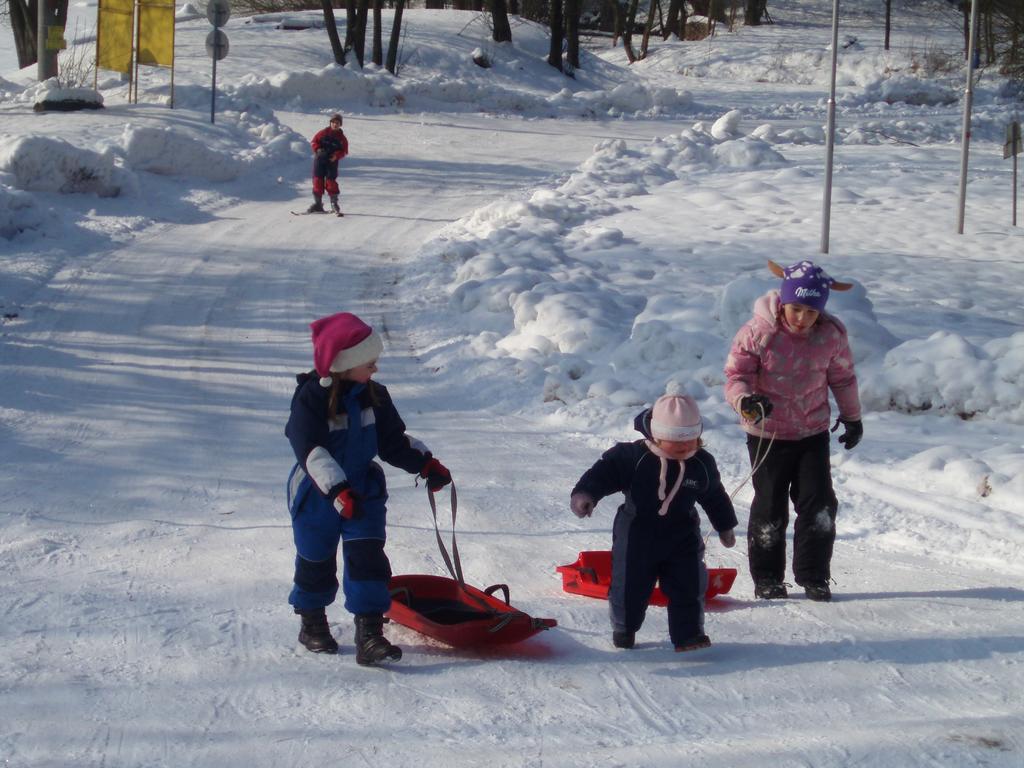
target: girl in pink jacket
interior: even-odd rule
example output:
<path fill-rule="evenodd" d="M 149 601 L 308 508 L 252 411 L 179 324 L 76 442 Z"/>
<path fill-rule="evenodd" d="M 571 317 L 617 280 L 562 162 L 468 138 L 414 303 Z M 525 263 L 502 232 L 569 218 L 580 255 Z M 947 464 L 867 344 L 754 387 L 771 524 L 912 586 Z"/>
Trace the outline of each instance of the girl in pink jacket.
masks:
<path fill-rule="evenodd" d="M 830 422 L 829 389 L 837 402 L 839 417 L 833 432 L 841 422 L 846 428 L 839 440 L 849 451 L 860 441 L 863 433 L 856 375 L 845 326 L 824 311 L 830 290 L 848 290 L 852 284 L 835 281 L 819 267 L 806 259 L 785 269 L 770 260 L 769 267 L 783 281 L 779 290 L 769 292 L 755 302 L 753 316 L 736 334 L 725 365 L 725 399 L 741 416 L 752 466 L 754 494 L 747 528 L 748 560 L 757 598 L 772 599 L 788 597 L 784 582 L 789 501 L 794 503 L 793 576 L 811 600 L 830 601 L 830 567 L 836 531 L 837 501 L 831 481 L 829 427 Z"/>

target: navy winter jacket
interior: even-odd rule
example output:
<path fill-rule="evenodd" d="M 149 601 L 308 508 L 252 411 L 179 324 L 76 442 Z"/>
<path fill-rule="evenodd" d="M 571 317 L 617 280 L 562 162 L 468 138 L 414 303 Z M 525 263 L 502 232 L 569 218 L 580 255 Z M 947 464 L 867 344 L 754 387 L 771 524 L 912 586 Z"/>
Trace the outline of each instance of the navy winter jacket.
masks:
<path fill-rule="evenodd" d="M 293 396 L 290 414 L 285 431 L 299 464 L 323 496 L 332 500 L 346 482 L 364 494 L 368 489 L 360 487 L 367 481 L 366 474 L 370 469 L 364 461 L 350 455 L 346 460 L 349 415 L 344 408 L 347 393 L 364 385 L 346 384 L 341 388 L 338 416 L 333 424 L 328 422 L 327 414 L 330 389 L 321 386 L 315 371 L 297 376 L 298 385 Z M 406 434 L 406 426 L 398 413 L 386 388 L 375 382 L 371 382 L 358 392 L 358 418 L 363 427 L 372 426 L 376 436 L 376 450 L 361 450 L 361 454 L 377 455 L 387 463 L 412 473 L 419 473 L 432 455 L 426 446 Z"/>
<path fill-rule="evenodd" d="M 684 472 L 682 484 L 664 516 L 657 514 L 662 503 L 658 495 L 662 459 L 648 448 L 645 439 L 618 443 L 608 450 L 580 479 L 571 493 L 585 492 L 598 501 L 606 496 L 619 492 L 625 493 L 625 500 L 619 509 L 636 516 L 634 524 L 666 531 L 700 527 L 694 504 L 700 503 L 716 532 L 722 532 L 736 528 L 737 520 L 732 503 L 721 481 L 717 466 L 711 454 L 702 448 L 692 457 L 684 462 Z M 680 461 L 667 460 L 666 487 L 672 488 L 680 470 Z M 650 409 L 638 415 L 635 428 L 649 440 Z"/>

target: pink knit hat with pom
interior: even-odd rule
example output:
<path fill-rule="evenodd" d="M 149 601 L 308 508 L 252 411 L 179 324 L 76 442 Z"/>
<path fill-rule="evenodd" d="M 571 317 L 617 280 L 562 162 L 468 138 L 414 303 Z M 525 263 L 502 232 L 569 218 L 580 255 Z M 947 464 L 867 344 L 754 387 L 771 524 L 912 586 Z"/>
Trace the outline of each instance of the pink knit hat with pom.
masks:
<path fill-rule="evenodd" d="M 376 360 L 383 351 L 383 343 L 381 337 L 368 325 L 352 313 L 338 313 L 315 321 L 311 324 L 314 353 L 314 367 L 321 378 L 320 382 L 322 386 L 327 387 L 331 384 L 330 372 L 340 372 L 349 370 Z"/>
<path fill-rule="evenodd" d="M 691 396 L 683 394 L 673 394 L 660 397 L 653 406 L 650 426 L 651 436 L 655 439 L 661 439 L 680 442 L 699 438 L 702 433 L 702 421 L 696 401 Z"/>

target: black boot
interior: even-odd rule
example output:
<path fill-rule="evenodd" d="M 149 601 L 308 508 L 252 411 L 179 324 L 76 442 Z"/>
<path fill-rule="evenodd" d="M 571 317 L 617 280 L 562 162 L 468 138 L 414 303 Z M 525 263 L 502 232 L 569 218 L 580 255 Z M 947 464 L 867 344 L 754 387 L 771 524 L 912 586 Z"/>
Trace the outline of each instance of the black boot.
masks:
<path fill-rule="evenodd" d="M 788 597 L 788 592 L 785 584 L 779 580 L 766 578 L 764 579 L 757 579 L 755 583 L 755 597 L 768 600 L 777 599 L 784 599 Z"/>
<path fill-rule="evenodd" d="M 396 661 L 401 659 L 402 653 L 400 648 L 391 644 L 383 635 L 382 628 L 386 620 L 381 614 L 355 615 L 355 641 L 357 654 L 356 659 L 358 664 L 366 666 L 372 666 L 384 661 Z"/>
<path fill-rule="evenodd" d="M 832 597 L 831 591 L 828 582 L 824 581 L 813 582 L 804 584 L 805 595 L 811 600 L 825 602 L 830 601 Z"/>
<path fill-rule="evenodd" d="M 331 634 L 324 608 L 306 611 L 296 611 L 301 616 L 301 626 L 298 641 L 311 652 L 318 653 L 337 654 L 339 646 Z"/>
<path fill-rule="evenodd" d="M 614 630 L 613 633 L 613 644 L 616 648 L 625 649 L 630 649 L 634 647 L 635 641 L 635 632 Z"/>
<path fill-rule="evenodd" d="M 323 207 L 322 200 L 322 195 L 318 194 L 314 194 L 314 202 L 307 210 L 308 213 L 324 213 L 325 211 Z"/>
<path fill-rule="evenodd" d="M 342 214 L 340 209 L 337 195 L 330 195 L 330 203 L 331 209 L 335 214 L 341 216 Z"/>

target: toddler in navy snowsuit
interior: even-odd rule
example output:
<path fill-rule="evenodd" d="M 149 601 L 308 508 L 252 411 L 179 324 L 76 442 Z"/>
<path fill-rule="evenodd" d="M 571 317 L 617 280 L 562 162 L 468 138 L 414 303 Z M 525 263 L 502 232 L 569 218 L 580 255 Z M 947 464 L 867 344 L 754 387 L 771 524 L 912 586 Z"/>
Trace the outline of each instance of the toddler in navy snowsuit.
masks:
<path fill-rule="evenodd" d="M 452 481 L 448 471 L 421 442 L 410 438 L 386 388 L 371 380 L 383 345 L 380 336 L 353 314 L 339 313 L 311 323 L 315 371 L 299 375 L 285 432 L 297 458 L 288 480 L 288 501 L 296 549 L 294 584 L 288 601 L 303 619 L 299 640 L 309 651 L 336 653 L 339 647 L 330 632 L 324 609 L 334 601 L 339 588 L 337 554 L 340 541 L 343 559 L 342 582 L 346 610 L 355 615 L 357 660 L 362 665 L 401 658 L 401 650 L 382 637 L 383 615 L 391 606 L 388 583 L 392 572 L 385 551 L 387 493 L 384 472 L 374 457 L 427 479 L 428 488 L 434 493 Z"/>
<path fill-rule="evenodd" d="M 571 493 L 571 510 L 579 517 L 588 517 L 601 498 L 621 491 L 626 497 L 613 522 L 612 571 L 609 601 L 615 647 L 633 648 L 636 631 L 641 627 L 652 590 L 657 581 L 668 600 L 669 637 L 678 652 L 710 646 L 710 640 L 704 631 L 704 597 L 707 587 L 707 573 L 703 558 L 704 548 L 695 502 L 701 505 L 726 548 L 735 545 L 736 515 L 713 458 L 701 445 L 702 422 L 696 402 L 688 395 L 664 395 L 633 422 L 643 439 L 615 444 L 582 476 Z"/>

